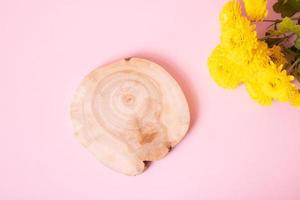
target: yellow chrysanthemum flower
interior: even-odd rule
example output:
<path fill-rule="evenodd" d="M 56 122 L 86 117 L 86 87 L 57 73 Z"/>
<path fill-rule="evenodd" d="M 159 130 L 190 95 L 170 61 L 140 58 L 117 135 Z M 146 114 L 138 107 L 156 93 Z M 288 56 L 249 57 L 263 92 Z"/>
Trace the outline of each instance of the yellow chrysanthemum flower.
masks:
<path fill-rule="evenodd" d="M 245 5 L 245 9 L 247 13 L 247 14 L 251 20 L 259 21 L 264 19 L 267 15 L 267 0 L 243 0 Z"/>
<path fill-rule="evenodd" d="M 289 101 L 291 105 L 296 107 L 300 108 L 300 91 L 296 89 L 293 91 L 292 91 Z"/>
<path fill-rule="evenodd" d="M 252 60 L 248 63 L 251 68 L 255 71 L 263 67 L 267 67 L 270 65 L 271 61 L 271 60 L 269 56 L 270 55 L 269 48 L 266 42 L 262 41 L 259 41 L 257 46 L 258 47 L 253 49 L 253 53 Z"/>
<path fill-rule="evenodd" d="M 273 64 L 266 68 L 262 68 L 258 73 L 259 79 L 257 83 L 258 84 L 260 85 L 264 93 L 274 99 L 280 101 L 285 102 L 289 100 L 290 94 L 293 88 L 293 84 L 291 82 L 294 78 L 293 76 L 287 75 L 286 70 L 282 70 L 282 66 L 278 67 L 274 64 Z"/>
<path fill-rule="evenodd" d="M 253 49 L 257 47 L 258 44 L 257 35 L 255 31 L 255 26 L 250 24 L 248 20 L 244 18 L 239 18 L 241 19 L 237 20 L 235 24 L 230 27 L 225 28 L 227 29 L 222 30 L 221 39 L 221 44 L 226 48 L 230 49 L 231 53 L 227 56 L 229 56 L 231 60 L 233 60 L 238 63 L 241 64 L 247 63 L 252 58 L 253 50 Z"/>
<path fill-rule="evenodd" d="M 295 86 L 291 81 L 293 81 L 294 77 L 287 74 L 286 70 L 282 70 L 282 65 L 279 67 L 272 62 L 271 59 L 260 55 L 261 54 L 255 54 L 253 61 L 249 64 L 248 69 L 246 74 L 245 72 L 244 82 L 248 91 L 249 95 L 256 101 L 262 105 L 271 105 L 272 99 L 277 100 L 283 102 L 289 101 L 291 92 L 294 90 Z"/>
<path fill-rule="evenodd" d="M 266 68 L 271 66 L 275 64 L 277 66 L 284 66 L 287 62 L 287 60 L 286 59 L 281 51 L 281 47 L 279 46 L 274 46 L 271 48 L 269 48 L 267 43 L 264 41 L 258 41 L 258 43 L 257 48 L 255 48 L 253 49 L 253 53 L 252 60 L 248 63 L 250 70 L 255 72 L 261 68 Z"/>
<path fill-rule="evenodd" d="M 222 26 L 229 25 L 227 24 L 232 24 L 234 22 L 242 16 L 242 12 L 241 7 L 239 3 L 235 1 L 230 1 L 224 5 L 222 10 L 220 14 L 220 21 Z"/>
<path fill-rule="evenodd" d="M 283 53 L 282 52 L 281 47 L 277 45 L 274 45 L 273 47 L 269 49 L 269 56 L 274 63 L 278 66 L 285 66 L 288 62 Z"/>
<path fill-rule="evenodd" d="M 255 82 L 252 83 L 248 82 L 246 83 L 245 84 L 246 88 L 251 98 L 261 105 L 267 106 L 272 104 L 272 98 L 264 93 L 260 85 L 259 85 Z"/>
<path fill-rule="evenodd" d="M 292 105 L 300 107 L 300 92 L 292 82 L 294 77 L 287 74 L 286 70 L 283 70 L 283 66 L 287 64 L 287 60 L 281 50 L 281 47 L 276 45 L 269 49 L 267 42 L 258 40 L 254 25 L 246 18 L 242 16 L 240 4 L 236 0 L 232 0 L 225 5 L 220 14 L 221 28 L 221 42 L 213 51 L 208 60 L 210 74 L 217 84 L 225 88 L 234 88 L 244 83 L 250 96 L 257 102 L 262 105 L 270 105 L 275 100 L 286 102 L 289 101 Z M 255 11 L 255 19 L 261 19 L 262 13 L 262 5 L 267 1 L 259 1 L 256 6 L 261 7 Z M 249 16 L 249 10 L 254 9 L 255 6 L 248 4 L 252 1 L 245 1 Z"/>
<path fill-rule="evenodd" d="M 229 59 L 241 65 L 248 62 L 251 58 L 253 49 L 257 47 L 258 42 L 257 38 L 257 34 L 255 31 L 255 25 L 251 25 L 250 21 L 241 15 L 241 11 L 240 4 L 235 1 L 231 1 L 225 5 L 221 12 L 220 16 L 221 22 L 221 45 L 226 49 L 230 49 L 231 53 L 227 55 Z"/>
<path fill-rule="evenodd" d="M 242 78 L 240 73 L 239 72 L 239 68 L 235 63 L 230 61 L 227 57 L 226 55 L 228 54 L 226 49 L 223 49 L 220 45 L 213 50 L 213 51 L 211 55 L 208 60 L 208 64 L 210 73 L 212 77 L 216 82 L 216 83 L 222 87 L 227 88 L 235 88 L 241 84 Z"/>

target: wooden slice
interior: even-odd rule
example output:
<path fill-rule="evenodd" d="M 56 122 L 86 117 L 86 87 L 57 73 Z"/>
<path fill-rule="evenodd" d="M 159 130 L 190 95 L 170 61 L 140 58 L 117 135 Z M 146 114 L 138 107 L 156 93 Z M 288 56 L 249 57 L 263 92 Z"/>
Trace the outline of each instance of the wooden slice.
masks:
<path fill-rule="evenodd" d="M 145 163 L 163 158 L 184 136 L 188 130 L 190 118 L 188 106 L 187 102 L 183 93 L 176 81 L 160 66 L 147 60 L 138 58 L 127 58 L 106 66 L 98 68 L 86 76 L 80 85 L 71 104 L 71 117 L 74 126 L 76 138 L 99 160 L 104 164 L 114 170 L 129 175 L 136 175 L 142 173 L 145 169 Z"/>

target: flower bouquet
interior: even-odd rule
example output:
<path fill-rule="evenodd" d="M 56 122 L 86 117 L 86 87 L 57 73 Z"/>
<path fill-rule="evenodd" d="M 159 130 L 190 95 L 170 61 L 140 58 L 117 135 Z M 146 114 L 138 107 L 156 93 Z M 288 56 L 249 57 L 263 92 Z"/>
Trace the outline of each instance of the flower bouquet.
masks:
<path fill-rule="evenodd" d="M 300 0 L 279 0 L 273 6 L 274 11 L 281 14 L 281 18 L 277 19 L 266 19 L 267 15 L 267 0 L 244 0 L 243 4 L 236 0 L 232 0 L 225 4 L 220 14 L 221 34 L 220 43 L 213 51 L 208 59 L 208 63 L 210 74 L 217 84 L 224 88 L 235 88 L 242 84 L 244 84 L 250 96 L 257 102 L 262 105 L 271 105 L 274 100 L 282 102 L 289 102 L 292 106 L 300 107 L 300 90 L 299 86 L 300 78 L 300 17 L 297 17 L 297 12 L 300 11 Z M 258 38 L 256 30 L 256 25 L 259 23 L 269 23 L 264 33 L 264 37 Z M 242 11 L 242 5 L 244 5 L 245 11 L 245 16 Z"/>

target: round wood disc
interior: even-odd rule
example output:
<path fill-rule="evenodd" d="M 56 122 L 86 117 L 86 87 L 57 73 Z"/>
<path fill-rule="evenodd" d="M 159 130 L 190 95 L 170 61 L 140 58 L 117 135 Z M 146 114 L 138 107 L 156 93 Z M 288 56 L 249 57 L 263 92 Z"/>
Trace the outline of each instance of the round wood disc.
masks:
<path fill-rule="evenodd" d="M 136 175 L 144 172 L 146 161 L 153 161 L 163 158 L 184 136 L 188 130 L 190 119 L 188 105 L 184 95 L 181 89 L 177 83 L 162 67 L 148 60 L 137 58 L 128 58 L 96 69 L 86 76 L 77 90 L 71 106 L 71 117 L 74 126 L 76 138 L 99 160 L 104 164 L 114 170 L 129 175 Z"/>

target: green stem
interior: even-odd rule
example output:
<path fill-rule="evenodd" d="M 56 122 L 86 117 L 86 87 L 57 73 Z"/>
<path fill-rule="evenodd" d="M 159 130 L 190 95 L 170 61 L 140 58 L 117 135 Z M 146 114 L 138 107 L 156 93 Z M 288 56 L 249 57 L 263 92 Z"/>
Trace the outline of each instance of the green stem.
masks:
<path fill-rule="evenodd" d="M 275 20 L 269 20 L 265 19 L 267 20 L 257 21 L 260 22 L 273 22 L 277 23 L 283 21 L 281 20 L 277 20 L 279 19 Z"/>
<path fill-rule="evenodd" d="M 289 67 L 286 69 L 287 73 L 287 74 L 291 74 L 296 65 L 300 62 L 300 57 L 298 57 L 294 63 Z"/>
<path fill-rule="evenodd" d="M 278 37 L 278 36 L 280 36 L 279 34 L 277 37 L 271 36 L 273 35 L 271 35 L 266 36 L 260 39 L 264 40 L 270 38 L 277 38 L 282 40 L 279 40 L 278 44 L 279 43 L 280 43 L 287 39 L 290 39 L 293 35 L 294 37 L 295 33 L 294 33 L 287 35 L 285 34 L 284 33 L 282 38 Z"/>
<path fill-rule="evenodd" d="M 250 21 L 253 22 L 259 22 L 263 23 L 264 22 L 269 22 L 278 23 L 284 20 L 282 19 L 264 19 L 266 20 L 258 21 Z M 289 18 L 292 20 L 297 20 L 300 18 Z"/>

